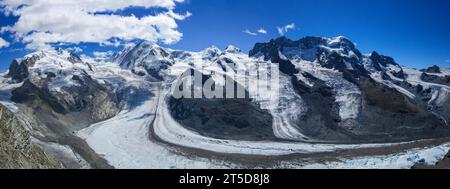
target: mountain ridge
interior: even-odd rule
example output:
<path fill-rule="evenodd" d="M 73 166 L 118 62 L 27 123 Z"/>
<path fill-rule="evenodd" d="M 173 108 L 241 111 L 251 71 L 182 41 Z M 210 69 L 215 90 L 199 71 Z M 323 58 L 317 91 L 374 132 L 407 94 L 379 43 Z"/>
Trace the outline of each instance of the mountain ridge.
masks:
<path fill-rule="evenodd" d="M 254 146 L 265 142 L 282 147 L 273 153 L 284 153 L 290 149 L 278 143 L 360 144 L 373 143 L 393 143 L 446 137 L 450 136 L 450 89 L 448 69 L 435 67 L 422 71 L 401 66 L 391 57 L 374 52 L 363 55 L 350 40 L 342 36 L 334 38 L 306 37 L 296 41 L 283 37 L 263 43 L 257 43 L 248 54 L 231 45 L 224 49 L 210 47 L 198 52 L 182 51 L 161 47 L 153 43 L 143 42 L 114 54 L 105 61 L 99 62 L 64 50 L 36 52 L 13 61 L 7 74 L 1 77 L 3 88 L 11 88 L 1 96 L 0 102 L 13 104 L 29 113 L 34 120 L 32 127 L 45 138 L 64 141 L 68 137 L 87 141 L 96 152 L 106 150 L 97 146 L 101 140 L 96 137 L 96 127 L 103 131 L 107 126 L 122 131 L 120 127 L 102 125 L 111 120 L 122 121 L 126 119 L 131 123 L 146 119 L 160 119 L 171 124 L 157 124 L 163 121 L 155 121 L 155 135 L 175 144 L 187 138 L 199 146 L 222 145 L 233 143 L 232 147 L 214 149 L 234 152 L 241 148 L 253 151 L 237 141 L 253 142 Z M 257 99 L 184 99 L 155 101 L 158 95 L 163 99 L 172 99 L 167 89 L 174 85 L 181 74 L 189 70 L 201 72 L 203 77 L 211 78 L 215 81 L 221 81 L 213 72 L 230 74 L 247 66 L 257 66 L 265 63 L 278 63 L 280 71 L 280 101 L 274 106 L 266 106 Z M 143 104 L 150 104 L 150 109 L 156 108 L 157 113 L 140 110 Z M 111 130 L 106 132 L 124 140 L 131 136 L 123 136 Z M 88 155 L 85 161 L 103 161 Z M 100 133 L 104 140 L 110 140 L 108 135 Z M 134 110 L 142 114 L 136 115 L 127 115 Z M 117 157 L 109 155 L 105 157 L 110 161 Z M 234 79 L 245 88 L 249 86 Z M 222 140 L 226 142 L 210 142 L 215 140 Z"/>

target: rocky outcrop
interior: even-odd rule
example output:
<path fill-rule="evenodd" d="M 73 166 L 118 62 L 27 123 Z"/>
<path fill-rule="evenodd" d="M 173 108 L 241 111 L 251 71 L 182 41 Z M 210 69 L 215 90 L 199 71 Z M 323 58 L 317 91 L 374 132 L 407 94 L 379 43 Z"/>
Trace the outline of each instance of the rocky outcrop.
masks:
<path fill-rule="evenodd" d="M 72 77 L 73 81 L 78 83 L 78 85 L 63 87 L 58 91 L 50 91 L 48 85 L 48 79 L 40 80 L 26 80 L 22 86 L 12 91 L 12 101 L 19 103 L 26 104 L 30 107 L 34 108 L 38 108 L 44 105 L 51 107 L 51 110 L 59 114 L 67 114 L 77 112 L 85 112 L 89 117 L 84 118 L 92 122 L 96 122 L 104 120 L 113 116 L 119 111 L 117 96 L 106 86 L 101 85 L 87 75 L 77 76 L 76 75 Z"/>
<path fill-rule="evenodd" d="M 63 168 L 61 163 L 57 161 L 52 157 L 47 154 L 39 147 L 32 142 L 31 137 L 28 131 L 22 126 L 20 122 L 15 115 L 6 108 L 0 104 L 0 168 L 2 169 L 31 168 L 46 169 Z"/>
<path fill-rule="evenodd" d="M 276 140 L 272 128 L 272 117 L 269 111 L 261 109 L 259 105 L 248 98 L 248 93 L 246 90 L 245 94 L 246 98 L 175 98 L 171 96 L 168 101 L 173 118 L 187 128 L 206 136 L 221 139 L 260 141 L 267 140 Z M 201 75 L 203 85 L 211 77 L 190 69 L 185 76 L 197 74 Z M 233 83 L 235 89 L 240 88 L 244 88 L 236 82 Z M 214 85 L 213 87 L 223 87 L 224 89 L 228 86 L 219 86 Z M 225 90 L 222 97 L 226 97 Z M 227 78 L 228 81 L 234 81 L 230 78 Z M 238 96 L 235 90 L 234 97 Z M 191 90 L 194 87 L 190 86 Z"/>
<path fill-rule="evenodd" d="M 70 53 L 70 55 L 67 59 L 68 61 L 74 64 L 77 63 L 81 63 L 83 62 L 81 58 L 76 54 L 74 53 Z"/>
<path fill-rule="evenodd" d="M 273 39 L 266 43 L 257 43 L 249 53 L 249 56 L 254 57 L 259 57 L 263 56 L 266 61 L 270 61 L 274 63 L 279 63 L 280 71 L 289 75 L 299 73 L 298 71 L 292 63 L 293 60 L 297 60 L 318 61 L 323 66 L 327 68 L 333 68 L 342 71 L 346 69 L 354 69 L 360 71 L 364 71 L 359 63 L 362 56 L 351 41 L 344 37 L 338 37 L 333 40 L 321 37 L 305 37 L 297 41 L 293 41 L 285 37 L 281 37 L 277 39 Z"/>
<path fill-rule="evenodd" d="M 420 71 L 422 71 L 428 73 L 441 73 L 440 67 L 436 65 L 434 65 L 426 69 Z"/>
<path fill-rule="evenodd" d="M 42 106 L 49 106 L 52 111 L 61 114 L 67 114 L 75 112 L 87 112 L 89 116 L 87 120 L 100 121 L 109 118 L 116 114 L 118 110 L 118 102 L 111 86 L 106 83 L 102 85 L 96 80 L 91 77 L 88 73 L 93 71 L 91 65 L 83 62 L 79 56 L 62 50 L 53 52 L 39 52 L 31 54 L 21 59 L 14 60 L 10 67 L 8 76 L 16 82 L 23 82 L 22 86 L 13 90 L 11 100 L 35 108 Z"/>
<path fill-rule="evenodd" d="M 284 37 L 282 37 L 275 40 L 271 40 L 270 42 L 266 43 L 257 43 L 254 47 L 249 53 L 250 56 L 264 56 L 265 61 L 270 61 L 274 63 L 278 63 L 280 71 L 288 75 L 292 75 L 300 72 L 298 72 L 298 71 L 292 63 L 291 61 L 281 57 L 280 55 L 280 51 L 282 51 L 284 46 L 285 47 L 295 46 L 296 44 L 295 42 L 288 39 Z"/>
<path fill-rule="evenodd" d="M 386 141 L 404 141 L 420 139 L 445 137 L 450 135 L 450 130 L 442 119 L 431 112 L 419 102 L 411 99 L 394 89 L 376 82 L 369 78 L 363 78 L 360 82 L 360 87 L 363 93 L 363 99 L 364 101 L 361 113 L 358 119 L 359 127 L 352 131 L 358 135 L 366 135 L 366 140 L 375 141 L 382 139 Z"/>
<path fill-rule="evenodd" d="M 24 64 L 20 64 L 17 60 L 14 60 L 11 64 L 10 66 L 8 75 L 15 81 L 20 82 L 24 80 L 24 79 L 28 77 L 29 73 L 28 71 L 28 67 Z"/>
<path fill-rule="evenodd" d="M 305 102 L 308 108 L 307 112 L 298 119 L 293 121 L 302 132 L 304 134 L 309 137 L 319 140 L 348 141 L 352 140 L 352 134 L 338 125 L 341 120 L 338 113 L 338 108 L 335 103 L 336 97 L 335 92 L 322 81 L 307 73 L 303 73 L 304 77 L 309 78 L 313 82 L 313 86 L 309 86 L 296 78 L 292 77 L 293 86 L 295 90 L 302 98 Z"/>
<path fill-rule="evenodd" d="M 272 128 L 272 117 L 268 111 L 260 109 L 258 105 L 250 101 L 250 99 L 179 99 L 171 98 L 169 103 L 172 115 L 177 121 L 187 128 L 206 136 L 221 139 L 244 140 L 258 141 L 269 140 L 276 140 Z"/>
<path fill-rule="evenodd" d="M 450 76 L 440 76 L 424 73 L 420 77 L 422 81 L 434 83 L 450 86 Z"/>
<path fill-rule="evenodd" d="M 91 76 L 95 73 L 94 66 L 83 62 L 79 56 L 65 51 L 50 51 L 48 52 L 39 52 L 29 55 L 22 59 L 16 59 L 17 65 L 25 65 L 20 72 L 14 70 L 14 65 L 11 66 L 9 75 L 13 81 L 15 86 L 11 89 L 11 101 L 15 102 L 18 107 L 17 116 L 26 123 L 27 128 L 33 131 L 33 135 L 38 139 L 40 145 L 46 150 L 61 161 L 65 167 L 72 168 L 77 168 L 86 167 L 86 160 L 92 168 L 110 168 L 106 161 L 97 154 L 89 147 L 85 141 L 75 135 L 76 131 L 83 129 L 93 124 L 110 118 L 114 116 L 118 113 L 120 108 L 119 100 L 116 94 L 115 87 L 104 81 Z M 67 155 L 67 152 L 56 149 L 46 143 L 53 143 L 68 146 L 73 150 L 75 156 Z M 19 80 L 14 80 L 13 75 L 20 75 L 20 73 L 27 73 L 26 75 L 22 74 Z M 40 57 L 31 64 L 30 63 L 31 57 Z M 7 82 L 10 81 L 8 77 Z"/>
<path fill-rule="evenodd" d="M 291 121 L 296 124 L 301 133 L 313 139 L 346 143 L 363 142 L 393 142 L 450 136 L 450 130 L 447 126 L 446 117 L 438 115 L 449 111 L 440 109 L 430 110 L 426 103 L 421 100 L 411 98 L 398 90 L 372 78 L 372 74 L 380 74 L 385 82 L 393 82 L 416 95 L 418 90 L 406 81 L 401 84 L 400 80 L 405 80 L 407 76 L 402 68 L 392 57 L 381 55 L 376 52 L 363 56 L 350 41 L 342 36 L 332 39 L 317 37 L 306 37 L 294 42 L 284 37 L 264 43 L 258 43 L 250 52 L 249 56 L 260 57 L 278 64 L 280 60 L 291 63 L 296 62 L 297 70 L 301 72 L 301 76 L 293 75 L 292 68 L 288 68 L 292 72 L 283 72 L 280 64 L 280 71 L 289 75 L 295 91 L 302 99 L 307 106 L 307 112 Z M 347 93 L 349 82 L 359 94 L 348 94 L 339 98 L 355 98 L 349 95 L 357 95 L 355 102 L 361 105 L 355 104 L 350 105 L 358 112 L 356 118 L 344 119 L 340 116 L 340 111 L 346 111 L 342 107 L 342 102 L 338 102 L 338 93 Z M 447 85 L 445 77 L 423 74 L 421 80 Z M 328 76 L 322 70 L 329 69 L 327 73 L 340 72 L 342 76 L 333 74 Z M 304 66 L 307 70 L 302 70 L 303 66 L 298 64 L 315 64 Z M 431 98 L 431 94 L 427 95 Z"/>
<path fill-rule="evenodd" d="M 399 64 L 391 57 L 383 55 L 381 55 L 375 51 L 370 54 L 369 58 L 371 61 L 371 66 L 376 70 L 382 72 L 387 72 L 400 79 L 405 79 L 405 75 L 403 70 Z M 390 76 L 385 75 L 386 80 L 387 79 L 392 79 L 388 77 Z M 392 67 L 396 69 L 393 70 L 388 68 Z"/>
<path fill-rule="evenodd" d="M 12 79 L 13 80 L 17 82 L 21 82 L 27 78 L 28 78 L 29 74 L 28 68 L 31 67 L 33 67 L 36 63 L 41 57 L 38 55 L 33 55 L 22 59 L 17 59 L 12 62 L 9 68 L 8 77 L 9 75 Z"/>

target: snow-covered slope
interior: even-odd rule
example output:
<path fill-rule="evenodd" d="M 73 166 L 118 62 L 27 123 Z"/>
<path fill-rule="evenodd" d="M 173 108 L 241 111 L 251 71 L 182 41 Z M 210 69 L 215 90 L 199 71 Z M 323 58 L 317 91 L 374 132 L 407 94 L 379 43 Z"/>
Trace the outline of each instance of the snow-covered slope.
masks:
<path fill-rule="evenodd" d="M 400 66 L 394 59 L 374 52 L 364 56 L 349 39 L 341 36 L 334 38 L 306 37 L 297 41 L 281 38 L 258 44 L 247 54 L 231 45 L 224 49 L 211 47 L 199 52 L 193 52 L 169 49 L 146 41 L 125 49 L 109 58 L 99 59 L 76 55 L 63 50 L 36 52 L 14 61 L 8 73 L 1 78 L 0 102 L 15 111 L 29 113 L 32 127 L 38 131 L 37 140 L 43 144 L 62 144 L 67 155 L 67 148 L 71 148 L 75 157 L 80 157 L 85 167 L 109 164 L 117 168 L 216 168 L 245 167 L 245 163 L 233 161 L 233 159 L 267 156 L 276 157 L 360 149 L 384 148 L 407 144 L 414 140 L 450 137 L 450 129 L 447 124 L 450 119 L 450 88 L 448 84 L 449 70 L 444 68 L 433 68 L 426 72 Z M 252 96 L 243 100 L 203 99 L 187 99 L 172 100 L 171 91 L 187 71 L 194 70 L 201 73 L 203 77 L 210 77 L 220 86 L 226 85 L 221 74 L 233 79 L 248 92 L 253 88 L 263 89 L 262 83 L 250 83 L 259 76 L 240 71 L 277 63 L 279 67 L 278 90 L 266 90 L 265 95 L 280 95 L 276 102 L 267 100 L 262 96 Z M 387 167 L 382 161 L 396 162 L 391 168 L 405 168 L 425 159 L 433 164 L 449 146 L 445 145 L 424 150 L 416 149 L 405 152 L 352 159 L 345 159 L 344 163 L 313 164 L 309 166 L 303 162 L 289 162 L 274 160 L 277 167 Z M 79 145 L 93 150 L 88 152 L 79 149 Z M 204 157 L 209 153 L 214 154 L 213 158 Z M 216 158 L 221 156 L 234 158 Z"/>

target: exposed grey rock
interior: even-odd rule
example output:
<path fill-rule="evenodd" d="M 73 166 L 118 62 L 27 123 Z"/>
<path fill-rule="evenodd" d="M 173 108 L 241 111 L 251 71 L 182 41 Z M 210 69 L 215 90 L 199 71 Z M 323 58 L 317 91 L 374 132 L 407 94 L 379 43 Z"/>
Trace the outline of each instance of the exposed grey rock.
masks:
<path fill-rule="evenodd" d="M 12 79 L 13 80 L 17 82 L 21 82 L 26 79 L 29 75 L 28 69 L 29 67 L 33 67 L 34 65 L 41 57 L 37 55 L 33 55 L 33 56 L 23 59 L 24 60 L 19 59 L 13 60 L 9 68 L 8 77 L 9 75 Z"/>
<path fill-rule="evenodd" d="M 450 86 L 450 75 L 444 76 L 430 75 L 432 74 L 423 73 L 420 78 L 424 81 L 427 82 L 435 83 L 445 85 Z"/>
<path fill-rule="evenodd" d="M 203 98 L 185 98 L 177 99 L 173 97 L 169 97 L 169 103 L 172 116 L 185 127 L 206 136 L 222 139 L 245 140 L 261 141 L 264 140 L 277 140 L 273 133 L 272 126 L 272 115 L 266 110 L 261 109 L 257 103 L 248 98 L 248 92 L 245 93 L 246 98 L 215 98 L 211 99 Z M 203 75 L 195 70 L 188 70 L 191 75 L 198 74 L 202 75 L 202 83 L 209 79 L 209 76 Z M 237 88 L 243 88 L 239 84 L 235 82 L 235 96 L 237 96 Z M 215 86 L 214 84 L 213 88 L 218 87 L 226 88 L 226 86 Z M 226 79 L 231 80 L 231 78 Z"/>
<path fill-rule="evenodd" d="M 281 58 L 279 54 L 283 47 L 288 46 L 295 46 L 297 43 L 288 39 L 284 37 L 282 37 L 275 40 L 271 40 L 270 42 L 266 43 L 257 43 L 251 51 L 250 49 L 249 55 L 252 56 L 263 55 L 265 60 L 268 61 L 274 62 L 279 64 L 279 68 L 281 72 L 286 74 L 288 75 L 292 75 L 300 72 L 295 68 L 295 67 L 290 60 L 286 60 Z"/>
<path fill-rule="evenodd" d="M 50 169 L 63 168 L 62 164 L 46 153 L 38 146 L 33 143 L 30 135 L 28 131 L 23 127 L 21 123 L 14 114 L 0 104 L 0 169 L 29 169 L 33 168 L 38 169 Z"/>
<path fill-rule="evenodd" d="M 179 99 L 171 98 L 169 102 L 172 116 L 187 128 L 206 136 L 222 139 L 245 140 L 263 141 L 264 140 L 277 140 L 272 131 L 272 117 L 268 111 L 260 109 L 258 105 L 247 99 Z"/>
<path fill-rule="evenodd" d="M 18 82 L 20 82 L 24 80 L 24 79 L 28 77 L 28 75 L 29 75 L 27 66 L 25 64 L 21 64 L 16 60 L 14 60 L 10 66 L 8 75 L 11 76 L 12 79 Z"/>
<path fill-rule="evenodd" d="M 101 85 L 86 74 L 81 75 L 83 76 L 74 75 L 72 78 L 78 85 L 63 87 L 61 91 L 50 91 L 48 88 L 48 84 L 51 78 L 43 79 L 27 79 L 22 86 L 12 91 L 12 101 L 20 103 L 27 104 L 31 107 L 37 107 L 44 103 L 51 107 L 54 112 L 61 114 L 66 114 L 76 112 L 85 112 L 91 115 L 87 118 L 94 122 L 104 120 L 115 115 L 119 110 L 117 97 L 108 86 Z"/>
<path fill-rule="evenodd" d="M 304 73 L 304 76 L 310 79 L 315 84 L 311 87 L 298 80 L 294 77 L 292 77 L 292 82 L 295 90 L 304 100 L 308 108 L 307 113 L 296 120 L 296 124 L 302 133 L 311 138 L 318 140 L 341 141 L 350 141 L 352 138 L 351 133 L 340 127 L 338 124 L 341 120 L 338 114 L 338 110 L 335 104 L 335 94 L 330 87 L 326 86 L 322 81 L 309 74 Z"/>
<path fill-rule="evenodd" d="M 406 82 L 401 83 L 397 80 L 406 78 L 402 68 L 393 58 L 373 52 L 368 58 L 373 68 L 381 73 L 383 79 L 391 81 L 401 86 L 423 99 L 411 99 L 394 89 L 370 79 L 370 71 L 363 66 L 363 60 L 362 56 L 353 44 L 345 38 L 336 38 L 332 44 L 329 39 L 318 37 L 306 37 L 294 42 L 286 38 L 281 38 L 265 43 L 257 43 L 254 49 L 250 51 L 250 56 L 263 56 L 267 60 L 274 62 L 280 62 L 278 52 L 288 48 L 295 48 L 299 54 L 304 51 L 316 53 L 311 56 L 289 55 L 295 58 L 306 58 L 310 61 L 318 61 L 322 67 L 337 70 L 342 73 L 344 79 L 357 86 L 362 93 L 362 106 L 359 112 L 358 118 L 349 120 L 341 120 L 339 116 L 339 110 L 335 102 L 336 98 L 333 90 L 312 74 L 302 72 L 303 76 L 313 83 L 312 87 L 304 83 L 292 75 L 291 80 L 296 92 L 300 95 L 307 105 L 308 111 L 296 121 L 297 126 L 302 134 L 314 139 L 346 143 L 361 142 L 371 142 L 404 141 L 427 138 L 450 136 L 450 130 L 446 125 L 446 121 L 438 114 L 445 114 L 446 110 L 429 110 L 426 100 L 431 98 L 431 94 Z M 339 48 L 342 53 L 353 51 L 357 55 L 352 57 L 345 56 L 336 52 L 327 50 L 324 46 L 331 48 Z M 433 76 L 422 80 L 445 84 L 445 78 L 437 78 Z M 389 74 L 397 78 L 395 81 Z"/>
<path fill-rule="evenodd" d="M 117 98 L 113 91 L 113 88 L 107 84 L 100 84 L 85 71 L 74 68 L 71 70 L 54 70 L 30 69 L 41 65 L 35 65 L 41 58 L 49 55 L 44 52 L 42 52 L 25 58 L 16 64 L 11 65 L 10 71 L 10 75 L 14 77 L 20 75 L 23 82 L 22 86 L 13 90 L 11 100 L 18 103 L 24 104 L 31 108 L 38 109 L 47 106 L 48 115 L 55 113 L 63 115 L 74 113 L 79 113 L 88 115 L 81 120 L 86 123 L 104 120 L 113 116 L 118 112 L 118 103 Z M 72 53 L 66 57 L 69 62 L 73 64 L 78 63 L 83 63 L 81 59 L 76 55 Z M 61 52 L 51 56 L 59 56 L 65 54 Z M 18 72 L 15 65 L 20 66 L 21 70 Z M 26 77 L 20 73 L 27 73 Z M 62 66 L 57 61 L 55 64 Z M 33 74 L 29 73 L 33 70 Z M 56 86 L 57 90 L 54 89 Z"/>
<path fill-rule="evenodd" d="M 420 71 L 422 71 L 428 73 L 441 73 L 440 67 L 436 65 L 434 65 L 426 69 Z"/>
<path fill-rule="evenodd" d="M 373 140 L 384 139 L 387 141 L 404 141 L 428 138 L 442 137 L 450 135 L 450 131 L 445 122 L 431 112 L 430 112 L 419 102 L 410 99 L 396 90 L 374 81 L 370 79 L 361 79 L 361 84 L 360 86 L 363 92 L 364 102 L 360 118 L 358 120 L 361 128 L 358 132 L 361 134 L 366 134 L 368 139 Z"/>
<path fill-rule="evenodd" d="M 67 59 L 69 62 L 74 63 L 81 63 L 83 62 L 81 58 L 76 54 L 74 53 L 70 53 L 70 55 Z"/>
<path fill-rule="evenodd" d="M 391 74 L 398 78 L 403 79 L 405 79 L 405 75 L 402 68 L 400 66 L 392 57 L 387 56 L 378 54 L 375 50 L 374 52 L 370 53 L 372 54 L 368 57 L 370 58 L 372 62 L 372 66 L 378 71 L 380 71 L 384 72 L 385 70 L 384 68 L 390 65 L 392 65 L 397 67 L 401 70 L 397 72 L 393 71 L 392 70 Z M 386 75 L 386 77 L 390 77 L 388 76 Z"/>

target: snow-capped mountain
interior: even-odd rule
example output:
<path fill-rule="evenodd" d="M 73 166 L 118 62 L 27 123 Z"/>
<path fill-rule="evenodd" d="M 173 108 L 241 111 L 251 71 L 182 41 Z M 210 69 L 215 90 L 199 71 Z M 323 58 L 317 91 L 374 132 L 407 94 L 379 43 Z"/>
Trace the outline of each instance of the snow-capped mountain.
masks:
<path fill-rule="evenodd" d="M 119 64 L 122 68 L 132 70 L 132 72 L 142 76 L 149 75 L 156 78 L 161 80 L 160 70 L 164 70 L 174 64 L 174 61 L 170 54 L 164 49 L 155 44 L 148 42 L 142 42 L 132 48 L 125 49 L 125 50 L 118 54 L 118 56 L 113 59 L 113 62 Z"/>
<path fill-rule="evenodd" d="M 297 41 L 281 38 L 265 43 L 256 44 L 254 49 L 250 51 L 250 56 L 262 57 L 266 60 L 283 63 L 287 71 L 284 71 L 280 66 L 281 71 L 292 76 L 296 91 L 306 103 L 308 107 L 306 114 L 301 118 L 294 121 L 303 133 L 310 133 L 309 136 L 313 136 L 327 140 L 362 140 L 369 139 L 396 140 L 405 137 L 424 137 L 446 132 L 448 119 L 446 111 L 449 102 L 448 89 L 448 85 L 434 84 L 427 85 L 425 89 L 439 92 L 441 99 L 439 104 L 431 104 L 425 99 L 426 94 L 418 94 L 425 84 L 423 79 L 416 83 L 412 81 L 415 76 L 405 73 L 404 69 L 391 58 L 374 52 L 369 55 L 364 55 L 359 52 L 350 40 L 343 37 L 331 39 L 319 37 L 307 37 Z M 317 119 L 326 121 L 321 123 Z"/>
<path fill-rule="evenodd" d="M 273 156 L 275 160 L 262 167 L 288 167 L 300 164 L 297 160 L 291 162 L 275 158 L 283 155 L 306 154 L 344 150 L 384 148 L 422 139 L 436 139 L 450 136 L 450 70 L 434 66 L 424 70 L 418 70 L 401 66 L 393 58 L 374 52 L 363 55 L 349 39 L 340 36 L 335 38 L 307 37 L 294 41 L 284 37 L 257 44 L 248 54 L 231 45 L 224 49 L 213 47 L 197 52 L 168 49 L 149 42 L 143 42 L 112 55 L 106 62 L 60 50 L 36 52 L 13 61 L 8 72 L 1 77 L 0 102 L 16 114 L 35 142 L 46 151 L 59 159 L 65 167 L 120 168 L 174 168 L 251 167 L 249 159 L 259 156 Z M 259 98 L 174 99 L 170 92 L 185 71 L 201 72 L 203 79 L 211 78 L 218 83 L 215 87 L 226 85 L 218 75 L 223 74 L 227 77 L 238 74 L 233 80 L 238 86 L 255 87 L 259 83 L 239 83 L 256 75 L 239 75 L 238 70 L 274 63 L 279 64 L 279 101 L 274 105 L 268 106 Z M 413 156 L 418 153 L 406 153 L 395 157 Z M 449 151 L 449 145 L 434 147 Z M 413 164 L 421 159 L 412 159 Z"/>
<path fill-rule="evenodd" d="M 91 64 L 83 62 L 80 57 L 72 53 L 62 50 L 60 51 L 54 51 L 38 52 L 28 55 L 22 59 L 14 60 L 8 73 L 12 80 L 12 82 L 23 83 L 22 86 L 12 91 L 12 96 L 11 100 L 19 103 L 26 104 L 30 107 L 36 106 L 40 108 L 44 106 L 50 106 L 54 112 L 61 114 L 65 114 L 73 112 L 81 112 L 85 110 L 89 112 L 90 116 L 85 118 L 90 118 L 97 121 L 109 118 L 118 110 L 116 96 L 112 94 L 111 87 L 106 83 L 101 83 L 91 77 L 94 72 Z"/>

